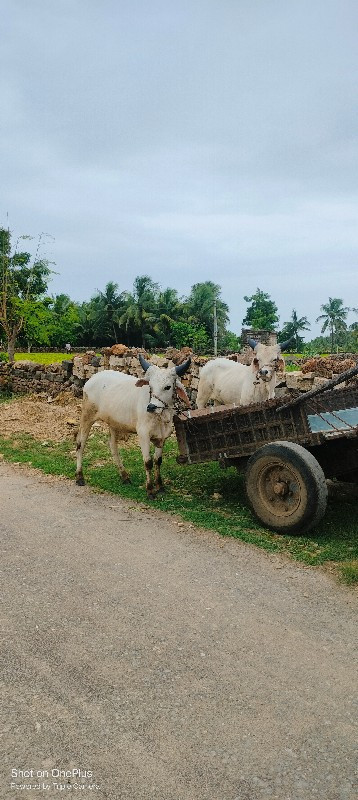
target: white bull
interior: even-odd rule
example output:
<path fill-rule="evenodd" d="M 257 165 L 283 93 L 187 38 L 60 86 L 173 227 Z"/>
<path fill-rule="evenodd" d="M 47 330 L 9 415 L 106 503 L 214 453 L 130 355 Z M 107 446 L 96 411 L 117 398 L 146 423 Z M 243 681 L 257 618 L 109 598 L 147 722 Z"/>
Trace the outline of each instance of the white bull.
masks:
<path fill-rule="evenodd" d="M 249 338 L 248 342 L 255 352 L 251 365 L 244 365 L 225 358 L 219 358 L 209 361 L 202 369 L 200 375 L 197 399 L 197 408 L 203 408 L 211 399 L 216 404 L 228 405 L 233 404 L 244 406 L 254 403 L 260 403 L 275 397 L 275 388 L 277 381 L 277 372 L 285 367 L 281 352 L 287 346 L 288 342 L 277 345 L 267 346 Z"/>
<path fill-rule="evenodd" d="M 110 447 L 114 461 L 118 468 L 124 482 L 131 481 L 118 452 L 118 440 L 127 432 L 137 432 L 146 472 L 146 487 L 148 496 L 152 498 L 162 487 L 160 471 L 164 441 L 171 435 L 176 394 L 190 406 L 186 392 L 179 379 L 190 366 L 190 358 L 184 363 L 173 368 L 159 368 L 149 363 L 139 353 L 139 359 L 146 378 L 140 379 L 112 370 L 101 371 L 91 377 L 85 385 L 83 392 L 83 404 L 79 429 L 76 440 L 77 454 L 76 483 L 81 486 L 85 483 L 82 468 L 83 452 L 91 428 L 96 419 L 108 423 L 110 434 Z M 155 447 L 154 457 L 155 483 L 153 487 L 151 473 L 153 462 L 150 452 L 151 442 Z"/>

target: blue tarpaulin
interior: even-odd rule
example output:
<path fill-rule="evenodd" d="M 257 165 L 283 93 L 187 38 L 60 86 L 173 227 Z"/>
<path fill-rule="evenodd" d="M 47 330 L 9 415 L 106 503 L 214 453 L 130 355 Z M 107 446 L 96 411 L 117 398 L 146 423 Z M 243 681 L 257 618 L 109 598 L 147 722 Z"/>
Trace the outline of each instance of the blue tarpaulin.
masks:
<path fill-rule="evenodd" d="M 321 414 L 307 414 L 310 428 L 313 433 L 320 432 L 328 432 L 336 429 L 341 430 L 348 430 L 352 427 L 358 426 L 358 407 L 348 409 L 336 410 L 333 412 L 321 412 Z"/>

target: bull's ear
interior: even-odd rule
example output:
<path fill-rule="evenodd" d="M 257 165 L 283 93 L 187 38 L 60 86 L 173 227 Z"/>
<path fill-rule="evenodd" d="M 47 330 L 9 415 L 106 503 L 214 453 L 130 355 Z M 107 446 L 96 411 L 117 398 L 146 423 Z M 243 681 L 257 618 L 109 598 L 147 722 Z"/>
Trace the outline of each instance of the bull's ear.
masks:
<path fill-rule="evenodd" d="M 138 379 L 135 385 L 138 387 L 141 387 L 145 385 L 149 385 L 149 381 L 148 381 L 144 379 Z"/>
<path fill-rule="evenodd" d="M 185 402 L 188 407 L 190 407 L 190 401 L 185 390 L 183 386 L 177 384 L 176 388 L 176 392 L 179 398 L 184 402 Z"/>
<path fill-rule="evenodd" d="M 253 360 L 251 365 L 253 370 L 254 371 L 256 372 L 259 366 L 259 360 L 255 357 Z"/>
<path fill-rule="evenodd" d="M 280 371 L 284 371 L 285 369 L 285 360 L 282 358 L 278 358 L 277 360 L 278 368 Z"/>

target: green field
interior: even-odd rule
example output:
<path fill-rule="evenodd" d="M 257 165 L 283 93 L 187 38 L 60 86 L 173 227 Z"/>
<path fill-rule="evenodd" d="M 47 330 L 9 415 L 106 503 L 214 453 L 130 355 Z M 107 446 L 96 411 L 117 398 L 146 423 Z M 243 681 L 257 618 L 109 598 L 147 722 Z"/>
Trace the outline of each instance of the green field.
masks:
<path fill-rule="evenodd" d="M 15 353 L 15 361 L 20 361 L 24 360 L 44 364 L 59 363 L 68 358 L 72 358 L 75 353 L 69 354 L 56 352 L 52 353 L 30 353 L 25 352 L 21 353 Z"/>
<path fill-rule="evenodd" d="M 297 560 L 311 566 L 325 566 L 347 583 L 358 583 L 358 571 L 357 512 L 356 501 L 349 498 L 331 499 L 324 519 L 317 528 L 305 536 L 278 535 L 263 528 L 252 515 L 246 503 L 243 477 L 233 468 L 223 470 L 215 463 L 181 466 L 176 463 L 177 447 L 174 437 L 167 442 L 163 462 L 163 477 L 166 483 L 166 492 L 154 501 L 148 501 L 144 486 L 144 468 L 139 448 L 133 447 L 124 449 L 124 462 L 132 477 L 131 485 L 123 485 L 110 456 L 106 436 L 96 432 L 88 441 L 84 461 L 84 474 L 90 486 L 97 491 L 107 491 L 181 517 L 197 526 L 215 531 L 224 536 L 232 536 L 270 551 L 284 553 Z M 5 460 L 29 464 L 49 474 L 63 475 L 74 480 L 75 470 L 73 441 L 65 441 L 59 444 L 48 442 L 42 443 L 27 435 L 17 436 L 12 439 L 0 438 L 0 454 Z"/>
<path fill-rule="evenodd" d="M 61 353 L 57 352 L 50 353 L 38 352 L 40 353 L 32 352 L 31 353 L 25 352 L 15 353 L 15 361 L 28 360 L 43 364 L 57 363 L 72 357 L 77 354 L 73 351 L 69 356 L 66 352 Z M 299 359 L 303 358 L 302 354 L 295 354 L 291 357 L 290 354 L 284 354 L 287 358 L 293 357 Z M 299 367 L 295 365 L 289 366 L 285 368 L 290 371 L 299 369 Z M 157 356 L 165 358 L 165 352 L 160 353 L 156 353 Z M 211 358 L 213 357 L 208 355 L 204 358 Z"/>

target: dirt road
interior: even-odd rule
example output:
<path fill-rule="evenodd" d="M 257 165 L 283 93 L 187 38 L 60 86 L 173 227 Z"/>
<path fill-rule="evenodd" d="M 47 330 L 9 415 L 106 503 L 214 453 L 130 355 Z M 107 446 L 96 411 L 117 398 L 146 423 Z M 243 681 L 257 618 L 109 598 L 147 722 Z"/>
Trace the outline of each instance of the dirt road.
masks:
<path fill-rule="evenodd" d="M 54 481 L 0 463 L 0 528 L 2 541 L 3 653 L 1 714 L 5 717 L 0 798 L 74 797 L 119 800 L 299 800 L 353 800 L 356 732 L 352 703 L 357 675 L 353 649 L 356 636 L 356 605 L 353 595 L 319 572 L 303 568 L 240 543 L 176 524 L 159 512 L 139 508 L 116 498 L 91 493 L 66 481 Z M 40 784 L 40 789 L 15 788 Z M 71 773 L 61 779 L 58 770 Z"/>

